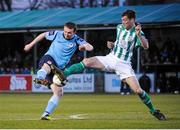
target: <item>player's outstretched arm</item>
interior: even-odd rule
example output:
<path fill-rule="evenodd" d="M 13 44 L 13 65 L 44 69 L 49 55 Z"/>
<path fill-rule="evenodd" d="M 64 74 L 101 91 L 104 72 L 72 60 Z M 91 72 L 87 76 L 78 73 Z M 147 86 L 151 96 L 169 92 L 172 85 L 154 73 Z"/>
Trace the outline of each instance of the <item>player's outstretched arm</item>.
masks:
<path fill-rule="evenodd" d="M 149 48 L 149 44 L 147 39 L 143 36 L 139 36 L 140 42 L 141 40 L 141 45 L 142 45 L 144 49 L 148 49 Z"/>
<path fill-rule="evenodd" d="M 40 34 L 30 43 L 26 45 L 25 44 L 24 51 L 28 52 L 26 51 L 28 51 L 37 43 L 41 41 L 45 38 L 45 33 L 42 33 Z"/>
<path fill-rule="evenodd" d="M 143 36 L 141 36 L 141 32 L 140 34 L 142 27 L 141 29 L 141 25 L 139 24 L 138 24 L 135 29 L 136 29 L 136 33 L 139 38 L 140 41 L 142 46 L 143 46 L 144 49 L 148 49 L 149 48 L 149 44 L 147 39 Z"/>
<path fill-rule="evenodd" d="M 87 43 L 80 45 L 79 48 L 80 51 L 92 51 L 93 50 L 93 46 L 91 44 Z"/>

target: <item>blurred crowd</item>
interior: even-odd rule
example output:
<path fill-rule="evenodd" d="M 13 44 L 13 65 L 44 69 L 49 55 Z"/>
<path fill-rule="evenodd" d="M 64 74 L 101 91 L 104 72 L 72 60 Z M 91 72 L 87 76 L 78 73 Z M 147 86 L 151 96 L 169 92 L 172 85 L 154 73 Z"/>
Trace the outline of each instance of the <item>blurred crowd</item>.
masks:
<path fill-rule="evenodd" d="M 0 74 L 32 74 L 33 68 L 32 64 L 33 64 L 31 59 L 32 59 L 30 55 L 28 55 L 24 58 L 23 54 L 16 50 L 17 51 L 12 51 L 9 47 L 8 49 L 2 48 L 0 48 L 1 55 L 0 56 Z"/>
<path fill-rule="evenodd" d="M 155 68 L 154 70 L 158 71 L 155 74 L 155 82 L 156 90 L 154 90 L 158 93 L 162 93 L 166 92 L 173 93 L 179 93 L 180 89 L 179 87 L 180 83 L 180 80 L 178 74 L 178 68 L 180 61 L 180 53 L 178 53 L 180 50 L 177 42 L 174 40 L 168 37 L 165 39 L 160 38 L 162 37 L 156 37 L 158 38 L 153 41 L 150 41 L 150 48 L 147 50 L 142 50 L 141 53 L 141 66 L 144 66 L 140 68 L 146 69 L 149 72 L 148 70 L 153 67 L 151 66 L 150 68 L 149 65 L 153 65 Z M 160 67 L 155 67 L 155 66 L 159 66 Z M 168 66 L 170 67 L 165 67 Z"/>
<path fill-rule="evenodd" d="M 55 8 L 83 8 L 102 7 L 108 7 L 117 6 L 134 5 L 146 5 L 151 4 L 149 5 L 156 4 L 164 4 L 173 3 L 177 3 L 180 1 L 176 0 L 0 0 L 0 11 L 7 11 L 26 10 L 39 10 Z"/>
<path fill-rule="evenodd" d="M 120 0 L 27 0 L 0 0 L 0 11 L 7 11 L 24 10 L 39 10 L 55 8 L 81 8 L 101 7 L 122 6 L 126 4 L 127 6 L 128 2 L 129 1 L 124 0 L 118 1 Z"/>
<path fill-rule="evenodd" d="M 150 45 L 150 48 L 147 50 L 142 50 L 141 53 L 141 63 L 142 65 L 147 64 L 178 64 L 180 59 L 179 60 L 180 54 L 177 52 L 179 52 L 179 48 L 178 44 L 175 40 L 171 39 L 168 37 L 165 39 L 161 39 L 163 38 L 159 37 L 155 40 L 149 41 Z"/>

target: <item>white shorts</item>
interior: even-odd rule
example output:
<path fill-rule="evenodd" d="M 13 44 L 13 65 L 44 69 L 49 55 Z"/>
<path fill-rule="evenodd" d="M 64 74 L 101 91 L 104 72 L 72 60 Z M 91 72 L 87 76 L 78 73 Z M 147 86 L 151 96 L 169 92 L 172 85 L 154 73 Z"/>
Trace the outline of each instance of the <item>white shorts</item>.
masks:
<path fill-rule="evenodd" d="M 121 80 L 125 79 L 129 77 L 135 76 L 134 70 L 132 68 L 131 63 L 127 63 L 121 60 L 114 55 L 110 53 L 111 54 L 109 54 L 105 56 L 96 56 L 96 57 L 105 67 L 105 71 L 111 72 L 115 72 L 120 78 Z"/>

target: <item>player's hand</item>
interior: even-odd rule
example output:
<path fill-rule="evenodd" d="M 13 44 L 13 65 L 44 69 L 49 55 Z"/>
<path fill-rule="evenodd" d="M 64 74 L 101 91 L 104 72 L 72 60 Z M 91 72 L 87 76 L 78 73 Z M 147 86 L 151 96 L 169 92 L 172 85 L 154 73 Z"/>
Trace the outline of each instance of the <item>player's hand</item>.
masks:
<path fill-rule="evenodd" d="M 27 44 L 26 46 L 25 44 L 24 51 L 27 52 L 32 48 L 32 45 L 31 44 Z"/>
<path fill-rule="evenodd" d="M 140 24 L 138 24 L 135 28 L 137 36 L 140 36 L 140 33 L 142 28 Z"/>
<path fill-rule="evenodd" d="M 83 45 L 80 45 L 79 48 L 80 51 L 85 51 L 86 49 L 87 48 Z"/>
<path fill-rule="evenodd" d="M 93 46 L 91 44 L 87 43 L 80 45 L 79 48 L 80 51 L 92 51 L 93 50 Z"/>
<path fill-rule="evenodd" d="M 107 41 L 107 46 L 110 50 L 111 49 L 114 47 L 114 42 L 110 41 Z"/>

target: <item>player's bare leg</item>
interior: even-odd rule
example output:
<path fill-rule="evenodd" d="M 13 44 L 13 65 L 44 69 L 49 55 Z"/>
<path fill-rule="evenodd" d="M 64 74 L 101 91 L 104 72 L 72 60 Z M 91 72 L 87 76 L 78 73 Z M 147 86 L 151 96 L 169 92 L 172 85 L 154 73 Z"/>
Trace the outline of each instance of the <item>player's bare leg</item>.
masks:
<path fill-rule="evenodd" d="M 104 71 L 105 67 L 96 57 L 95 55 L 94 57 L 86 58 L 83 60 L 83 62 L 86 67 L 98 69 L 102 71 Z"/>
<path fill-rule="evenodd" d="M 156 110 L 153 105 L 151 101 L 150 96 L 143 90 L 141 88 L 137 79 L 135 79 L 137 78 L 133 76 L 131 77 L 125 79 L 127 80 L 125 80 L 132 90 L 137 94 L 138 94 L 141 99 L 144 103 L 149 109 L 151 114 L 157 118 L 159 120 L 166 120 L 166 119 L 165 115 L 160 112 L 160 110 Z"/>
<path fill-rule="evenodd" d="M 96 57 L 93 57 L 89 58 L 85 58 L 82 62 L 74 64 L 64 70 L 64 72 L 63 72 L 66 77 L 72 74 L 82 73 L 86 67 L 89 68 L 96 68 L 102 70 L 104 70 L 105 67 L 103 65 Z"/>

